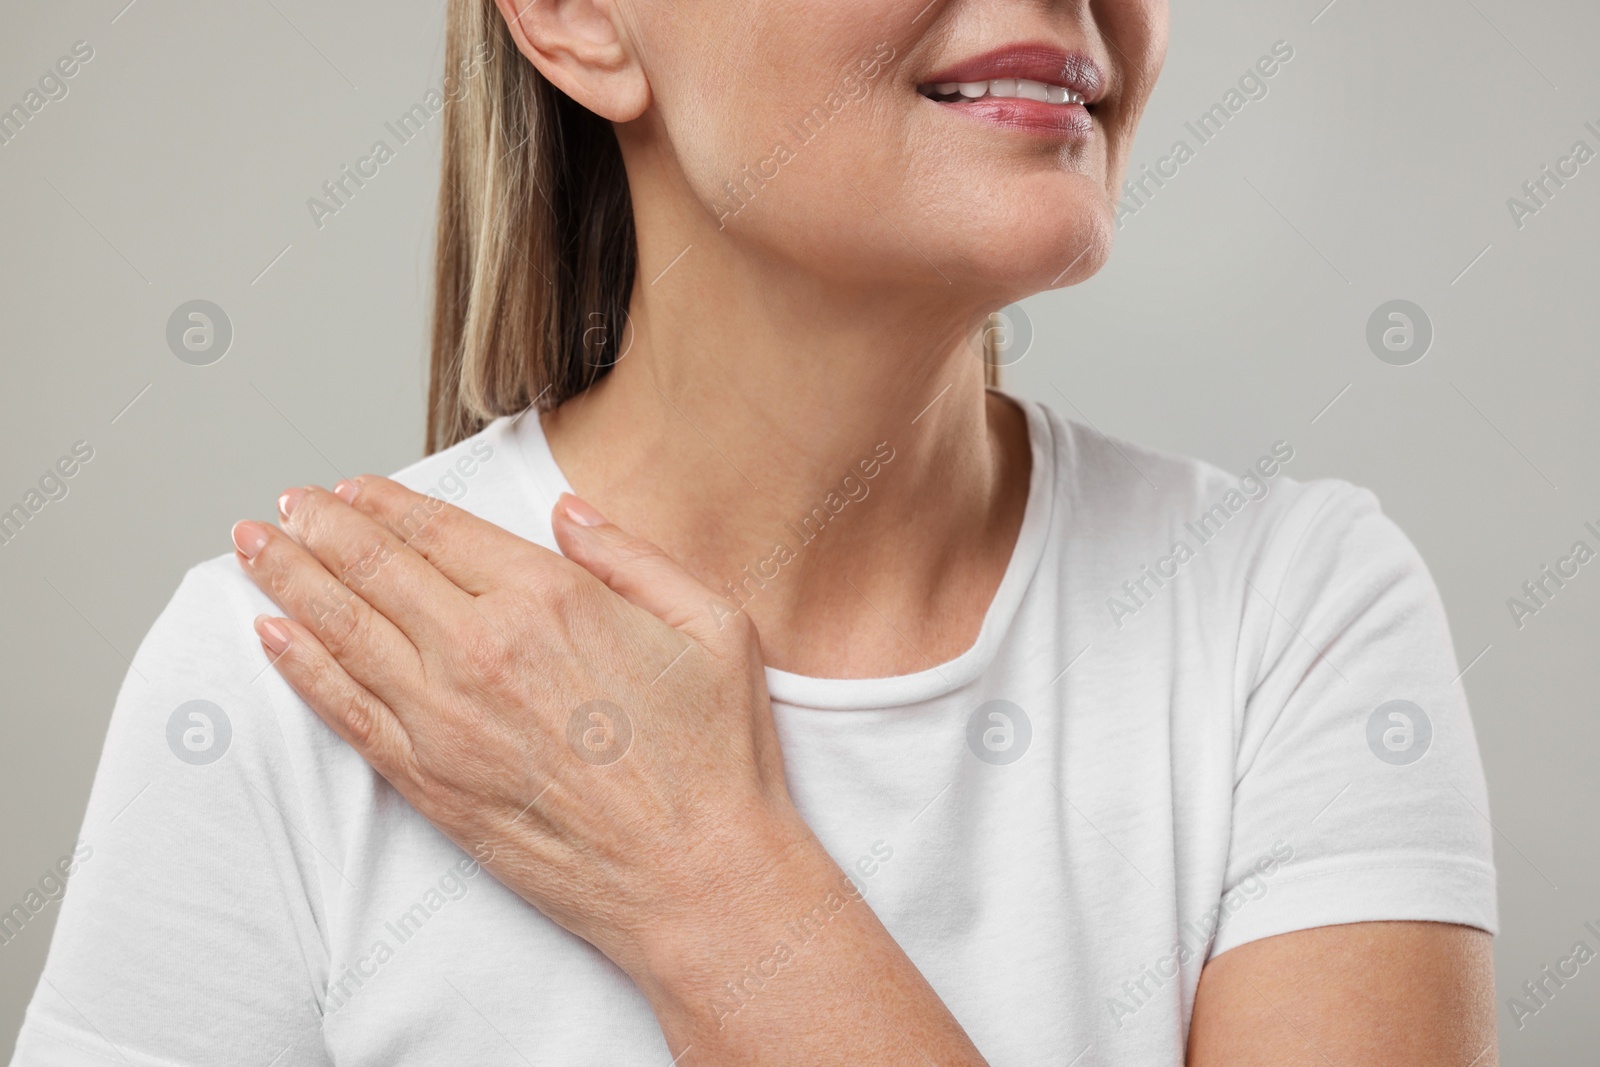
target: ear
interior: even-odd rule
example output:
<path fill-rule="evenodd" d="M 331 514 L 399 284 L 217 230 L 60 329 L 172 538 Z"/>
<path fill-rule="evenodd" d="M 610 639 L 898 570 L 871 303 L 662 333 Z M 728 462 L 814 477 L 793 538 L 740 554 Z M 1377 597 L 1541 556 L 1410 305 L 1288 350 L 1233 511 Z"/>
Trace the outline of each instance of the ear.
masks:
<path fill-rule="evenodd" d="M 495 0 L 521 53 L 556 87 L 591 112 L 614 122 L 626 122 L 638 118 L 650 104 L 650 86 L 613 0 Z"/>

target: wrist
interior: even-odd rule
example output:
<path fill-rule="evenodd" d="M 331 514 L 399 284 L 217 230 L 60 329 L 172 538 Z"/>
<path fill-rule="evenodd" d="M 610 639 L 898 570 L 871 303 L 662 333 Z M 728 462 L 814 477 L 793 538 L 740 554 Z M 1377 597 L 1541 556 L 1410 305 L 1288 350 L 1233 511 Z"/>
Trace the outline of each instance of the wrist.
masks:
<path fill-rule="evenodd" d="M 680 892 L 670 908 L 646 929 L 637 931 L 632 962 L 623 965 L 660 1015 L 664 1013 L 711 1022 L 733 1009 L 791 961 L 797 949 L 834 916 L 861 899 L 861 893 L 828 854 L 792 807 L 752 820 L 742 820 L 736 830 L 709 836 L 691 891 Z"/>

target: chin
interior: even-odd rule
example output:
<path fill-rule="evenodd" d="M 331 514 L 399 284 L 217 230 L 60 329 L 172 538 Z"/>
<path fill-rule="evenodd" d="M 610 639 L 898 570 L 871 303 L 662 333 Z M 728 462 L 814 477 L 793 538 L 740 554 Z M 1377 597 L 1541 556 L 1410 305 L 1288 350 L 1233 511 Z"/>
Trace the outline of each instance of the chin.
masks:
<path fill-rule="evenodd" d="M 963 253 L 952 257 L 952 265 L 945 273 L 958 276 L 963 287 L 981 292 L 998 308 L 1042 291 L 1069 286 L 1084 281 L 1098 272 L 1110 256 L 1115 232 L 1113 208 L 1106 196 L 1086 181 L 1083 186 L 1047 199 L 1014 203 L 1010 212 L 970 211 L 974 225 L 964 234 Z"/>

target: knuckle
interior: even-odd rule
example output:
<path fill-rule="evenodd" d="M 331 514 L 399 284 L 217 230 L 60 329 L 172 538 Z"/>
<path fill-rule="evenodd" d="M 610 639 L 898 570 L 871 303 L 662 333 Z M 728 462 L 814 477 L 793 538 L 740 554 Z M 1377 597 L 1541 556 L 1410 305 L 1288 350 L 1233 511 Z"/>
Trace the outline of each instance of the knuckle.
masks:
<path fill-rule="evenodd" d="M 399 791 L 409 799 L 415 798 L 415 803 L 422 808 L 429 807 L 426 800 L 435 790 L 434 780 L 425 771 L 418 760 L 413 757 L 406 757 L 398 760 L 394 767 L 386 769 L 385 776 Z"/>
<path fill-rule="evenodd" d="M 331 664 L 326 657 L 318 655 L 304 655 L 299 658 L 296 667 L 306 691 L 312 694 L 325 694 L 331 690 L 335 681 Z"/>
<path fill-rule="evenodd" d="M 350 688 L 346 695 L 342 712 L 342 720 L 352 741 L 364 748 L 368 746 L 372 740 L 375 721 L 375 710 L 367 694 L 356 688 Z"/>
<path fill-rule="evenodd" d="M 533 568 L 526 581 L 528 592 L 536 602 L 550 609 L 564 611 L 576 605 L 590 594 L 591 589 L 582 572 L 573 567 L 550 565 Z"/>
<path fill-rule="evenodd" d="M 449 507 L 444 501 L 432 495 L 414 492 L 388 478 L 363 474 L 358 480 L 362 490 L 356 499 L 356 506 L 381 521 L 399 538 L 406 543 L 426 543 L 429 538 L 436 537 L 441 514 Z"/>
<path fill-rule="evenodd" d="M 287 605 L 294 587 L 293 577 L 282 552 L 278 551 L 275 543 L 270 542 L 255 562 L 256 572 L 264 574 L 269 595 L 281 605 Z"/>
<path fill-rule="evenodd" d="M 614 551 L 619 566 L 632 566 L 641 564 L 654 565 L 666 558 L 664 553 L 654 545 L 644 541 L 630 540 L 622 544 L 616 546 Z"/>
<path fill-rule="evenodd" d="M 754 644 L 756 640 L 756 628 L 748 614 L 742 612 L 731 620 L 726 630 L 726 638 L 729 645 L 741 648 Z"/>
<path fill-rule="evenodd" d="M 462 665 L 471 677 L 488 686 L 497 686 L 507 680 L 511 672 L 513 658 L 511 646 L 501 635 L 491 629 L 480 628 L 465 636 L 461 642 L 459 650 Z"/>
<path fill-rule="evenodd" d="M 327 656 L 307 656 L 299 667 L 303 692 L 307 693 L 323 718 L 334 721 L 343 726 L 352 743 L 366 748 L 372 739 L 377 711 L 369 694 L 351 683 L 347 676 Z"/>
<path fill-rule="evenodd" d="M 356 599 L 341 589 L 336 589 L 331 583 L 313 606 L 316 633 L 335 658 L 342 658 L 361 643 L 366 634 L 369 624 L 364 612 L 359 610 Z"/>
<path fill-rule="evenodd" d="M 746 611 L 719 616 L 715 631 L 709 638 L 707 643 L 722 654 L 733 654 L 745 652 L 757 645 L 759 640 L 755 625 Z"/>
<path fill-rule="evenodd" d="M 730 619 L 727 628 L 730 638 L 742 644 L 751 642 L 755 639 L 756 633 L 755 625 L 748 612 L 741 611 Z"/>
<path fill-rule="evenodd" d="M 433 496 L 419 495 L 410 500 L 396 499 L 389 511 L 391 524 L 397 535 L 408 543 L 428 544 L 439 536 L 448 505 Z"/>
<path fill-rule="evenodd" d="M 294 532 L 302 539 L 309 543 L 320 538 L 325 530 L 330 498 L 334 499 L 331 494 L 319 489 L 308 491 L 294 509 L 292 516 L 288 521 Z"/>
<path fill-rule="evenodd" d="M 349 556 L 346 562 L 342 565 L 340 577 L 350 588 L 358 590 L 371 583 L 378 575 L 382 568 L 394 558 L 394 553 L 385 539 L 375 536 L 370 538 L 363 549 Z"/>
<path fill-rule="evenodd" d="M 402 730 L 395 737 L 381 764 L 369 758 L 374 768 L 399 792 L 420 811 L 425 813 L 434 809 L 433 798 L 438 789 L 438 779 L 425 768 L 420 754 Z"/>
<path fill-rule="evenodd" d="M 506 591 L 515 590 L 515 597 L 507 597 L 507 603 L 514 607 L 518 625 L 538 625 L 549 620 L 550 614 L 564 614 L 574 608 L 590 591 L 586 581 L 587 573 L 575 565 L 563 565 L 562 561 L 533 560 L 516 562 L 509 571 Z"/>

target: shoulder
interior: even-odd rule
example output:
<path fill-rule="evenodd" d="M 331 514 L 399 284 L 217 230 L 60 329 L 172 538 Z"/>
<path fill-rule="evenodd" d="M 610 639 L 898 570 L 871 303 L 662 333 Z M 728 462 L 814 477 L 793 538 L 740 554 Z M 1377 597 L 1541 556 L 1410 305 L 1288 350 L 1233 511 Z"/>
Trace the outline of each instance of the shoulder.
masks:
<path fill-rule="evenodd" d="M 474 486 L 482 483 L 485 475 L 491 482 L 506 475 L 511 458 L 509 454 L 516 443 L 512 425 L 515 419 L 497 419 L 476 433 L 449 447 L 428 455 L 390 474 L 390 478 L 418 492 L 451 501 L 469 496 Z"/>
<path fill-rule="evenodd" d="M 448 448 L 424 457 L 389 476 L 412 490 L 450 503 L 534 541 L 548 517 L 542 510 L 552 506 L 559 489 L 548 484 L 538 463 L 527 456 L 527 438 L 541 435 L 519 432 L 521 419 L 538 417 L 530 411 L 521 415 L 498 418 L 477 433 Z"/>
<path fill-rule="evenodd" d="M 128 727 L 146 733 L 159 730 L 147 720 L 163 716 L 187 701 L 202 698 L 219 709 L 240 742 L 255 735 L 260 742 L 243 745 L 228 757 L 241 766 L 272 754 L 256 771 L 269 777 L 286 755 L 294 762 L 344 762 L 344 747 L 273 670 L 252 626 L 258 614 L 283 614 L 280 608 L 253 583 L 231 552 L 204 561 L 190 568 L 142 641 L 123 684 L 112 725 L 113 734 Z M 529 489 L 524 462 L 509 419 L 499 420 L 462 442 L 393 473 L 392 478 L 411 489 L 445 500 L 524 535 L 537 537 L 543 506 L 540 491 Z"/>
<path fill-rule="evenodd" d="M 414 491 L 450 503 L 502 525 L 524 526 L 540 504 L 538 492 L 529 492 L 527 470 L 512 418 L 502 418 L 453 446 L 419 459 L 387 476 Z M 260 592 L 239 567 L 231 552 L 203 561 L 189 570 L 146 641 L 164 649 L 173 638 L 186 642 L 191 635 L 177 632 L 194 629 L 209 642 L 233 641 L 239 636 L 234 627 L 218 624 L 241 617 L 250 648 L 256 644 L 251 625 L 254 614 L 275 610 L 270 599 Z"/>
<path fill-rule="evenodd" d="M 1389 554 L 1409 554 L 1410 544 L 1383 512 L 1375 494 L 1339 478 L 1297 478 L 1298 451 L 1290 439 L 1263 440 L 1254 456 L 1230 470 L 1197 458 L 1175 455 L 1104 434 L 1041 403 L 1038 408 L 1050 431 L 1058 524 L 1076 543 L 1103 546 L 1119 555 L 1182 557 L 1178 564 L 1201 563 L 1205 569 L 1272 581 L 1291 564 L 1388 542 Z"/>
<path fill-rule="evenodd" d="M 532 478 L 516 430 L 516 418 L 499 418 L 474 435 L 390 473 L 388 477 L 414 491 L 454 505 L 525 536 L 537 537 L 547 497 L 555 498 Z M 159 644 L 175 631 L 200 628 L 215 641 L 237 641 L 242 633 L 246 646 L 256 647 L 251 621 L 257 613 L 277 611 L 273 604 L 240 569 L 231 552 L 197 564 L 186 575 L 151 636 Z M 224 623 L 243 619 L 242 630 Z"/>

